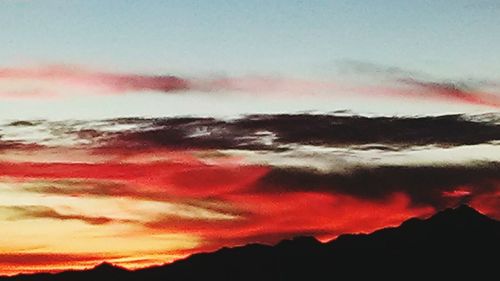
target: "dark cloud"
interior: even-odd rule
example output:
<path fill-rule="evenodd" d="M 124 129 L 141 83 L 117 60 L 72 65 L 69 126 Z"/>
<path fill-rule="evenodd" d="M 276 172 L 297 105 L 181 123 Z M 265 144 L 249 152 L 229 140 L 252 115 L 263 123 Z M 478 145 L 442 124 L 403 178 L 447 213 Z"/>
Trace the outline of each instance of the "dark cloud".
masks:
<path fill-rule="evenodd" d="M 0 206 L 0 211 L 8 213 L 13 213 L 13 216 L 7 219 L 15 220 L 26 219 L 36 219 L 41 218 L 45 219 L 66 220 L 78 220 L 94 225 L 100 225 L 110 223 L 115 220 L 109 218 L 103 217 L 92 217 L 81 215 L 68 215 L 62 214 L 51 208 L 43 206 Z"/>
<path fill-rule="evenodd" d="M 149 123 L 144 129 L 125 132 L 119 132 L 104 141 L 104 143 L 112 146 L 121 145 L 138 147 L 161 146 L 178 149 L 191 148 L 216 149 L 277 149 L 276 147 L 262 143 L 262 129 L 254 128 L 245 128 L 244 124 L 240 124 L 240 120 L 226 121 L 209 118 L 167 118 L 163 119 L 147 119 L 143 120 L 146 124 Z"/>
<path fill-rule="evenodd" d="M 395 193 L 403 193 L 409 195 L 413 204 L 431 205 L 439 208 L 447 205 L 452 200 L 456 200 L 453 195 L 463 193 L 461 200 L 466 201 L 476 196 L 493 192 L 499 188 L 500 182 L 500 162 L 476 162 L 462 165 L 428 166 L 383 166 L 354 168 L 348 172 L 336 173 L 319 173 L 311 170 L 297 169 L 283 169 L 275 168 L 262 178 L 256 185 L 258 189 L 267 192 L 314 191 L 320 191 L 350 195 L 355 197 L 376 200 L 383 200 Z"/>
<path fill-rule="evenodd" d="M 435 145 L 445 147 L 452 146 L 480 144 L 500 140 L 500 125 L 488 122 L 478 122 L 461 115 L 430 116 L 424 117 L 373 117 L 301 114 L 292 115 L 288 114 L 280 115 L 251 115 L 243 118 L 227 121 L 210 118 L 191 118 L 145 119 L 141 120 L 145 125 L 142 129 L 118 132 L 110 135 L 104 141 L 106 145 L 135 146 L 162 146 L 174 148 L 248 149 L 286 149 L 286 145 L 291 144 L 319 145 L 324 146 L 354 146 L 367 145 L 370 149 L 377 148 L 388 149 L 424 145 Z"/>
<path fill-rule="evenodd" d="M 35 126 L 39 124 L 41 122 L 37 121 L 33 121 L 21 120 L 17 120 L 19 121 L 14 121 L 8 124 L 7 126 L 16 127 L 26 127 Z"/>
<path fill-rule="evenodd" d="M 494 94 L 482 92 L 471 87 L 473 86 L 465 82 L 438 82 L 418 80 L 410 78 L 406 79 L 400 79 L 399 81 L 410 86 L 415 87 L 421 96 L 434 96 L 451 100 L 457 100 L 471 104 L 486 105 L 496 107 L 500 106 L 500 96 Z"/>
<path fill-rule="evenodd" d="M 265 129 L 277 133 L 279 141 L 286 143 L 297 143 L 317 145 L 339 145 L 380 143 L 385 144 L 401 144 L 418 145 L 433 144 L 454 145 L 479 143 L 500 138 L 500 126 L 475 123 L 463 120 L 460 115 L 453 115 L 434 117 L 400 118 L 396 117 L 375 117 L 316 115 L 275 115 L 271 116 L 252 116 L 238 121 L 239 125 L 245 128 Z"/>
<path fill-rule="evenodd" d="M 6 140 L 2 140 L 2 136 L 0 134 L 0 151 L 12 149 L 29 151 L 41 147 L 40 145 L 32 143 L 25 143 L 18 141 Z"/>
<path fill-rule="evenodd" d="M 9 149 L 28 150 L 61 143 L 71 143 L 79 147 L 124 148 L 145 149 L 161 147 L 171 149 L 222 149 L 265 150 L 283 151 L 290 149 L 290 145 L 295 144 L 351 148 L 358 150 L 400 150 L 417 146 L 434 145 L 440 147 L 447 147 L 488 143 L 500 140 L 500 116 L 496 113 L 473 115 L 453 115 L 410 117 L 370 117 L 338 113 L 334 114 L 298 114 L 250 115 L 235 119 L 224 119 L 189 117 L 177 118 L 128 118 L 94 121 L 60 121 L 56 122 L 40 121 L 33 130 L 40 138 L 25 138 L 26 132 L 11 132 L 8 139 L 2 139 L 2 130 L 7 131 L 9 126 L 0 128 L 0 149 Z M 28 120 L 14 126 L 30 126 Z"/>

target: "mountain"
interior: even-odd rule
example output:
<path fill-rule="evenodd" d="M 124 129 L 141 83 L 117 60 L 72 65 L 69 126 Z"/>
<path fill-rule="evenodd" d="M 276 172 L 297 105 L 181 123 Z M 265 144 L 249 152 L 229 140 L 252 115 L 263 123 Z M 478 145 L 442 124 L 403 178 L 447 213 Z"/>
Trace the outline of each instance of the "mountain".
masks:
<path fill-rule="evenodd" d="M 232 280 L 313 280 L 362 279 L 437 279 L 474 278 L 474 280 L 498 280 L 500 273 L 498 269 L 500 254 L 500 222 L 483 215 L 466 205 L 453 209 L 446 209 L 425 220 L 414 218 L 406 221 L 398 227 L 381 229 L 370 234 L 354 234 L 342 235 L 329 243 L 322 243 L 311 237 L 299 237 L 281 242 L 274 246 L 254 244 L 233 248 L 224 248 L 212 253 L 197 254 L 171 264 L 134 271 L 130 271 L 105 263 L 86 271 L 70 271 L 57 274 L 39 274 L 0 278 L 0 280 L 145 280 Z"/>

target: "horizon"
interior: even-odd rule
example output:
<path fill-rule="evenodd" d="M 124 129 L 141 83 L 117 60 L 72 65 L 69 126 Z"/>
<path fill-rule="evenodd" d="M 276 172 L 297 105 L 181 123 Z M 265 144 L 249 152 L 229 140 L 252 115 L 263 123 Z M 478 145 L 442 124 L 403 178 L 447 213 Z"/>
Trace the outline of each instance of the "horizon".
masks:
<path fill-rule="evenodd" d="M 449 215 L 451 210 L 455 216 L 457 212 L 465 209 L 466 210 L 473 213 L 474 215 L 479 214 L 480 216 L 488 218 L 495 221 L 500 222 L 483 214 L 477 210 L 466 204 L 457 204 L 456 206 L 438 210 L 434 213 L 423 218 L 421 217 L 416 217 L 410 218 L 395 226 L 386 226 L 368 233 L 363 232 L 351 233 L 345 233 L 326 241 L 319 240 L 313 236 L 298 236 L 289 238 L 273 243 L 252 243 L 220 248 L 210 251 L 190 254 L 184 257 L 156 265 L 150 265 L 146 267 L 134 268 L 130 269 L 107 261 L 102 261 L 86 268 L 80 269 L 77 272 L 91 271 L 100 268 L 115 268 L 129 272 L 137 272 L 153 268 L 166 267 L 180 261 L 188 260 L 193 256 L 200 254 L 213 254 L 226 249 L 236 249 L 234 250 L 244 249 L 249 246 L 256 245 L 262 245 L 275 247 L 284 242 L 297 242 L 298 240 L 311 239 L 316 243 L 323 244 L 329 244 L 336 243 L 339 237 L 346 235 L 348 236 L 353 235 L 365 235 L 373 236 L 373 234 L 388 230 L 396 230 L 402 228 L 406 222 L 412 221 L 416 219 L 423 222 L 427 221 L 439 215 L 442 215 L 446 213 Z M 33 272 L 28 274 L 49 273 L 56 274 L 68 271 L 63 269 L 62 270 Z M 22 273 L 10 275 L 0 275 L 0 277 L 14 277 Z"/>

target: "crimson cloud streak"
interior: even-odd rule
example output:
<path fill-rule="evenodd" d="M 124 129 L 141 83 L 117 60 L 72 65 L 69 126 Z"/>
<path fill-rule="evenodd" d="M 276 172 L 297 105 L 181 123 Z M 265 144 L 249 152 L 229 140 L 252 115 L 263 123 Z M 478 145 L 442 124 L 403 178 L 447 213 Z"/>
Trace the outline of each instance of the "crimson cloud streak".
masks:
<path fill-rule="evenodd" d="M 393 97 L 461 103 L 497 108 L 500 106 L 500 93 L 476 89 L 461 82 L 445 82 L 425 79 L 419 80 L 412 77 L 393 77 L 382 84 L 367 86 L 348 83 L 343 83 L 330 79 L 326 81 L 285 77 L 277 77 L 257 75 L 235 77 L 209 78 L 203 77 L 199 78 L 157 74 L 153 75 L 118 73 L 98 71 L 76 66 L 53 65 L 36 67 L 18 68 L 0 68 L 0 96 L 12 98 L 41 98 L 65 95 L 69 92 L 79 92 L 75 89 L 83 88 L 85 93 L 107 94 L 112 93 L 140 93 L 146 91 L 165 93 L 201 92 L 207 93 L 228 92 L 240 92 L 250 94 L 281 94 L 281 96 L 314 95 L 326 98 L 336 95 L 349 95 Z M 26 88 L 27 83 L 32 85 Z"/>

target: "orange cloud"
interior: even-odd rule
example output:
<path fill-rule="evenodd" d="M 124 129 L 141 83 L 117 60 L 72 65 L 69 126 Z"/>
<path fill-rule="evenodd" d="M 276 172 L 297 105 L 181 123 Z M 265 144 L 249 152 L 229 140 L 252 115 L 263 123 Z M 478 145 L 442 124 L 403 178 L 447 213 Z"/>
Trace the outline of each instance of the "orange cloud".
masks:
<path fill-rule="evenodd" d="M 269 194 L 249 193 L 233 194 L 224 196 L 225 202 L 230 202 L 243 215 L 240 220 L 213 221 L 162 219 L 145 224 L 154 231 L 167 233 L 179 231 L 196 234 L 204 238 L 208 242 L 201 246 L 203 250 L 213 249 L 229 245 L 238 245 L 256 242 L 274 243 L 282 239 L 302 235 L 315 236 L 323 240 L 329 240 L 343 233 L 369 232 L 379 228 L 396 225 L 411 217 L 419 217 L 429 215 L 435 210 L 430 207 L 412 207 L 409 198 L 403 194 L 396 194 L 383 201 L 372 201 L 344 195 L 313 192 L 291 192 L 279 194 Z"/>

